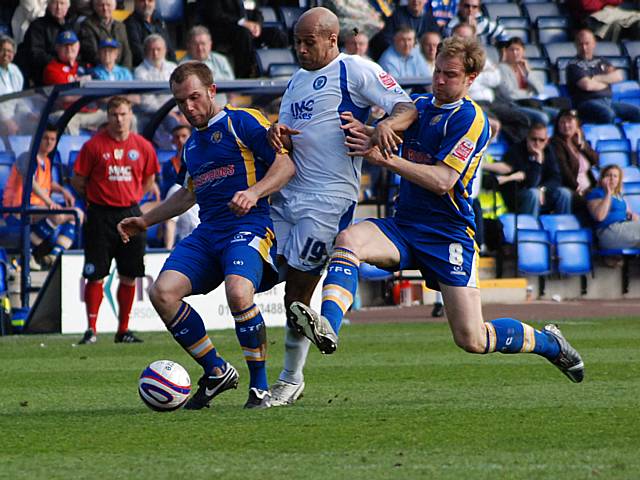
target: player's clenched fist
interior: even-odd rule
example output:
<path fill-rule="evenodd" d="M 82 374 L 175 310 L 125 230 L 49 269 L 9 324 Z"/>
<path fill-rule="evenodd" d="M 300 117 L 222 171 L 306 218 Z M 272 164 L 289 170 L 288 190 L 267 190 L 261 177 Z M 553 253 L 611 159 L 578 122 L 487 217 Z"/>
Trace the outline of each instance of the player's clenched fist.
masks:
<path fill-rule="evenodd" d="M 132 237 L 143 232 L 147 230 L 147 226 L 144 220 L 140 217 L 129 217 L 120 221 L 117 226 L 117 230 L 120 236 L 123 243 L 128 243 L 131 238 Z"/>
<path fill-rule="evenodd" d="M 235 193 L 232 199 L 228 204 L 231 211 L 237 216 L 244 216 L 256 205 L 259 198 L 255 193 L 249 190 L 245 190 L 243 191 L 239 191 Z"/>
<path fill-rule="evenodd" d="M 286 125 L 276 123 L 270 127 L 267 133 L 267 139 L 271 147 L 279 153 L 284 148 L 291 150 L 291 145 L 290 136 L 299 134 L 300 130 L 293 129 Z"/>

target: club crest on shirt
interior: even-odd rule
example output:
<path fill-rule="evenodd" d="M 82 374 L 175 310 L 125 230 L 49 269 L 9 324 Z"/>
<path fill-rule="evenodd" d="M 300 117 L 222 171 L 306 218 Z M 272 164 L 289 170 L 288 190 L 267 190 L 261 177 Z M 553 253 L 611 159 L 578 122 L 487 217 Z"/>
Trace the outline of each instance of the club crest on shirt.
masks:
<path fill-rule="evenodd" d="M 475 143 L 471 140 L 465 137 L 461 138 L 453 149 L 452 155 L 461 161 L 465 162 L 469 159 L 475 148 Z"/>
<path fill-rule="evenodd" d="M 443 116 L 440 114 L 435 116 L 430 120 L 429 124 L 432 126 L 436 124 L 441 120 Z"/>
<path fill-rule="evenodd" d="M 319 90 L 323 88 L 326 85 L 327 81 L 327 77 L 323 75 L 323 76 L 318 77 L 314 80 L 313 85 L 314 90 Z"/>
<path fill-rule="evenodd" d="M 390 90 L 397 86 L 397 82 L 396 81 L 391 74 L 388 73 L 384 71 L 378 74 L 378 77 L 380 81 L 387 90 Z"/>
<path fill-rule="evenodd" d="M 129 150 L 127 154 L 128 158 L 132 161 L 135 161 L 139 159 L 140 155 L 140 153 L 135 149 L 131 149 L 133 150 Z"/>
<path fill-rule="evenodd" d="M 222 132 L 217 130 L 211 134 L 211 141 L 214 143 L 218 143 L 221 141 L 222 137 Z"/>
<path fill-rule="evenodd" d="M 122 159 L 124 154 L 124 150 L 122 149 L 114 149 L 114 157 L 116 160 L 120 160 Z"/>

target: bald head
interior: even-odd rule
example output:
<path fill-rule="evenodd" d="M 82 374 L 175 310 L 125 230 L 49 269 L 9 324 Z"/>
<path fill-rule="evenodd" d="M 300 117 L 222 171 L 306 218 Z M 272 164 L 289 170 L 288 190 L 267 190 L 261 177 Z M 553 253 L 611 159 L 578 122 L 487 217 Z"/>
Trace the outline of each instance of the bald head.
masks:
<path fill-rule="evenodd" d="M 334 34 L 337 36 L 339 33 L 339 21 L 337 16 L 332 12 L 326 8 L 322 7 L 315 7 L 304 12 L 299 18 L 295 26 L 295 31 L 316 31 L 321 34 Z"/>
<path fill-rule="evenodd" d="M 299 19 L 294 28 L 294 45 L 300 66 L 307 70 L 317 70 L 327 65 L 339 55 L 338 45 L 339 21 L 335 14 L 323 7 L 317 7 L 306 11 Z"/>

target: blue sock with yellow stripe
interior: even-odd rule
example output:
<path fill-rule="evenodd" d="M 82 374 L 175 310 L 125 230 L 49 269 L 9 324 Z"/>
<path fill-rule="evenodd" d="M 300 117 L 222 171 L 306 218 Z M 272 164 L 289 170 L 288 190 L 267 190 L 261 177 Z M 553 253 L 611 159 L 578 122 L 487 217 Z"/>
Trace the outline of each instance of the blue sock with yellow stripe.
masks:
<path fill-rule="evenodd" d="M 223 358 L 219 356 L 206 331 L 203 321 L 198 313 L 186 302 L 182 302 L 178 311 L 170 323 L 167 328 L 171 333 L 176 341 L 202 366 L 206 374 L 212 374 L 215 367 L 219 368 L 224 371 L 226 362 Z"/>
<path fill-rule="evenodd" d="M 335 249 L 330 261 L 326 278 L 323 285 L 322 296 L 321 315 L 325 317 L 330 323 L 336 335 L 340 328 L 342 320 L 346 312 L 350 307 L 356 294 L 358 284 L 359 260 L 355 254 L 346 248 L 339 247 Z"/>
<path fill-rule="evenodd" d="M 552 360 L 558 357 L 560 350 L 558 343 L 553 336 L 549 335 L 515 319 L 509 318 L 500 318 L 485 323 L 487 341 L 485 353 L 489 353 L 497 351 L 503 353 L 535 353 L 544 357 Z"/>
<path fill-rule="evenodd" d="M 266 370 L 266 327 L 259 308 L 255 304 L 247 309 L 237 312 L 232 312 L 235 323 L 236 334 L 243 352 L 250 374 L 250 387 L 254 387 L 263 390 L 268 390 L 268 384 Z"/>

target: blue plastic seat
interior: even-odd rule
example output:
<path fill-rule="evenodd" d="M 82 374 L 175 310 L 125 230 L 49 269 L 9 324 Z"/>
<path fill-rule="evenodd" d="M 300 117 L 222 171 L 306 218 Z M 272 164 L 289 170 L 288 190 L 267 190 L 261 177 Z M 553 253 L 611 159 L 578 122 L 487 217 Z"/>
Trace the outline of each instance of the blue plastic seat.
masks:
<path fill-rule="evenodd" d="M 156 6 L 156 10 L 160 16 L 164 21 L 173 23 L 176 22 L 180 22 L 184 20 L 184 4 L 183 0 L 157 0 Z"/>
<path fill-rule="evenodd" d="M 549 233 L 549 238 L 552 243 L 556 243 L 556 235 L 558 231 L 575 230 L 581 229 L 580 223 L 577 217 L 572 214 L 548 214 L 544 215 L 540 215 L 539 220 L 542 225 L 542 228 Z"/>
<path fill-rule="evenodd" d="M 292 51 L 287 48 L 262 48 L 256 50 L 256 58 L 260 76 L 268 76 L 269 74 L 270 66 L 274 64 L 283 65 L 290 65 L 297 66 L 297 61 Z"/>
<path fill-rule="evenodd" d="M 611 85 L 612 93 L 612 101 L 621 101 L 623 102 L 630 98 L 640 97 L 640 82 L 633 80 L 628 80 L 616 83 Z"/>
<path fill-rule="evenodd" d="M 558 17 L 562 15 L 557 4 L 552 2 L 547 2 L 545 3 L 531 3 L 523 5 L 524 12 L 531 22 L 533 24 L 535 24 L 538 18 L 542 16 L 547 17 L 554 16 Z"/>
<path fill-rule="evenodd" d="M 566 58 L 572 58 L 576 56 L 576 51 L 574 43 L 565 41 L 566 42 L 555 42 L 544 45 L 544 50 L 548 59 L 551 65 L 555 65 L 558 59 L 563 57 Z"/>
<path fill-rule="evenodd" d="M 91 135 L 62 135 L 59 140 L 57 147 L 57 149 L 60 155 L 60 160 L 63 165 L 68 165 L 70 152 L 75 150 L 79 151 L 86 142 L 91 139 Z"/>
<path fill-rule="evenodd" d="M 162 164 L 167 162 L 171 160 L 177 153 L 175 150 L 169 150 L 159 149 L 155 151 L 158 158 L 158 161 Z"/>
<path fill-rule="evenodd" d="M 612 139 L 598 140 L 596 143 L 596 150 L 599 154 L 599 164 L 601 168 L 613 164 L 622 167 L 630 166 L 631 160 L 631 146 L 629 140 L 625 138 L 619 139 Z"/>
<path fill-rule="evenodd" d="M 493 141 L 487 146 L 486 153 L 492 156 L 495 161 L 500 161 L 506 152 L 508 147 L 506 143 L 497 141 Z"/>
<path fill-rule="evenodd" d="M 29 151 L 31 144 L 32 139 L 31 135 L 13 135 L 8 137 L 10 146 L 16 157 L 16 158 L 22 154 Z"/>
<path fill-rule="evenodd" d="M 496 21 L 500 19 L 500 17 L 523 17 L 522 11 L 520 7 L 517 3 L 513 2 L 514 3 L 492 3 L 484 5 L 484 9 L 486 13 L 492 20 Z"/>
<path fill-rule="evenodd" d="M 621 126 L 624 133 L 625 138 L 629 139 L 632 149 L 637 149 L 638 142 L 640 139 L 640 123 L 623 123 Z"/>
<path fill-rule="evenodd" d="M 300 7 L 284 6 L 279 6 L 279 14 L 282 21 L 287 31 L 291 31 L 300 16 L 306 9 Z"/>
<path fill-rule="evenodd" d="M 593 124 L 585 123 L 582 127 L 586 139 L 594 149 L 598 140 L 619 139 L 624 138 L 620 129 L 616 125 L 604 124 Z"/>
<path fill-rule="evenodd" d="M 640 182 L 640 168 L 632 165 L 622 168 L 623 174 L 623 181 L 625 184 L 629 183 L 633 183 Z"/>
<path fill-rule="evenodd" d="M 516 230 L 515 231 L 516 214 L 508 213 L 499 217 L 503 227 L 504 244 L 512 244 L 515 242 Z M 540 230 L 540 225 L 537 219 L 533 215 L 527 214 L 517 214 L 518 237 L 522 229 L 535 230 Z"/>
<path fill-rule="evenodd" d="M 283 24 L 278 17 L 276 12 L 274 8 L 269 6 L 260 6 L 259 10 L 262 14 L 263 18 L 263 27 L 269 27 L 281 29 L 283 28 Z"/>
<path fill-rule="evenodd" d="M 539 16 L 536 21 L 536 27 L 538 42 L 542 44 L 557 42 L 564 42 L 570 40 L 569 31 L 569 22 L 567 17 L 559 16 Z"/>
<path fill-rule="evenodd" d="M 518 271 L 523 274 L 528 275 L 546 275 L 551 273 L 551 261 L 549 235 L 545 230 L 538 230 L 522 229 L 518 231 L 518 241 L 517 245 L 518 257 Z"/>
<path fill-rule="evenodd" d="M 585 275 L 592 272 L 591 237 L 591 232 L 587 229 L 559 231 L 556 234 L 556 253 L 558 260 L 558 271 L 560 274 L 573 275 Z"/>
<path fill-rule="evenodd" d="M 640 182 L 630 182 L 624 184 L 623 189 L 624 198 L 627 203 L 628 207 L 635 213 L 640 214 Z"/>

